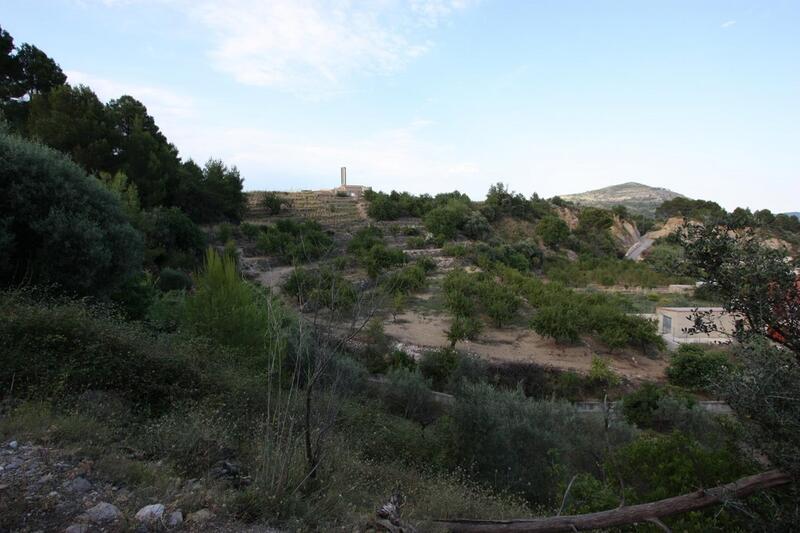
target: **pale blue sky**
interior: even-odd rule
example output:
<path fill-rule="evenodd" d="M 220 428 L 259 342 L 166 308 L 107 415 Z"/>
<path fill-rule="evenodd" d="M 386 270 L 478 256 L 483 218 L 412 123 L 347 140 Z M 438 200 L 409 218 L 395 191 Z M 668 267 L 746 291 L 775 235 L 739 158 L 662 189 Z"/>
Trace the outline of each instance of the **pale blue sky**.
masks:
<path fill-rule="evenodd" d="M 35 43 L 58 61 L 73 83 L 87 83 L 105 100 L 128 93 L 142 100 L 184 157 L 219 157 L 240 167 L 247 189 L 298 189 L 336 186 L 339 166 L 347 165 L 350 182 L 420 193 L 458 189 L 479 200 L 492 182 L 503 181 L 519 192 L 553 196 L 629 181 L 670 188 L 689 196 L 716 200 L 728 208 L 740 205 L 777 211 L 800 210 L 800 1 L 683 1 L 363 0 L 0 0 L 0 23 L 20 42 Z"/>

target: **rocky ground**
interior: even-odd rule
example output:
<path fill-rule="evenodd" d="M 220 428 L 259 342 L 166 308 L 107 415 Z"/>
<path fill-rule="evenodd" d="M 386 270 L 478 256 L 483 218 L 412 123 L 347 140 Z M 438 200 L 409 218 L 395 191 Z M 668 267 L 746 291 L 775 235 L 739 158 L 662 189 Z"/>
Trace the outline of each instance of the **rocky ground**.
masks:
<path fill-rule="evenodd" d="M 186 513 L 175 504 L 176 498 L 164 503 L 155 501 L 142 506 L 142 496 L 127 488 L 110 483 L 94 472 L 92 461 L 64 450 L 12 440 L 4 443 L 0 449 L 0 532 L 52 532 L 79 533 L 128 531 L 138 532 L 159 531 L 234 531 L 271 532 L 268 528 L 249 527 L 224 520 L 224 511 L 211 506 Z M 204 491 L 204 481 L 191 479 L 182 482 L 175 494 L 183 497 Z M 225 475 L 225 465 L 219 465 L 217 475 Z"/>

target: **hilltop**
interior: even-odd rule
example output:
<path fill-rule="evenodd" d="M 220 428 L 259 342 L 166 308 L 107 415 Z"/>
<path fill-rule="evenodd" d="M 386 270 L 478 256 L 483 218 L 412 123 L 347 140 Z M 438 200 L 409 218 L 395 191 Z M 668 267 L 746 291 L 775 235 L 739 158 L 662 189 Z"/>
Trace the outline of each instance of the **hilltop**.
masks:
<path fill-rule="evenodd" d="M 669 189 L 654 187 L 634 182 L 625 183 L 585 192 L 559 196 L 563 199 L 581 205 L 603 208 L 610 208 L 616 205 L 623 205 L 629 210 L 636 213 L 652 215 L 657 207 L 665 201 L 684 196 Z"/>

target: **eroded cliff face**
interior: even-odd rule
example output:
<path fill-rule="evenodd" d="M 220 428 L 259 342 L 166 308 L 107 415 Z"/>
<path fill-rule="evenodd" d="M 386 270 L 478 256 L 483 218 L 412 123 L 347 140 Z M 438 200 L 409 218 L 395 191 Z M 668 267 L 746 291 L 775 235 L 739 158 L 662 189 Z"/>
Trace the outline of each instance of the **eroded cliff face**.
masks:
<path fill-rule="evenodd" d="M 631 222 L 614 215 L 614 221 L 610 230 L 611 233 L 615 240 L 626 250 L 640 240 L 641 236 L 636 226 Z"/>
<path fill-rule="evenodd" d="M 635 225 L 631 222 L 622 219 L 618 216 L 614 215 L 610 232 L 612 236 L 622 249 L 626 250 L 640 239 L 641 235 Z M 572 232 L 578 227 L 579 221 L 578 214 L 580 210 L 577 208 L 554 206 L 555 212 L 567 225 Z"/>

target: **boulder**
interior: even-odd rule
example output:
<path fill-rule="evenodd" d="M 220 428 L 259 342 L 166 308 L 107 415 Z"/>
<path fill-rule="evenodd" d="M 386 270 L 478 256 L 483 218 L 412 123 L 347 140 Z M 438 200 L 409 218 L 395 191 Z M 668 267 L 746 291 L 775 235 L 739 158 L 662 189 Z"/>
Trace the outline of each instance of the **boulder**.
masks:
<path fill-rule="evenodd" d="M 115 506 L 107 502 L 101 502 L 86 511 L 86 516 L 90 522 L 97 524 L 107 524 L 113 522 L 122 518 L 122 512 Z"/>
<path fill-rule="evenodd" d="M 136 513 L 135 517 L 137 521 L 148 524 L 157 522 L 161 520 L 165 511 L 165 505 L 158 503 L 149 505 L 143 507 Z"/>

